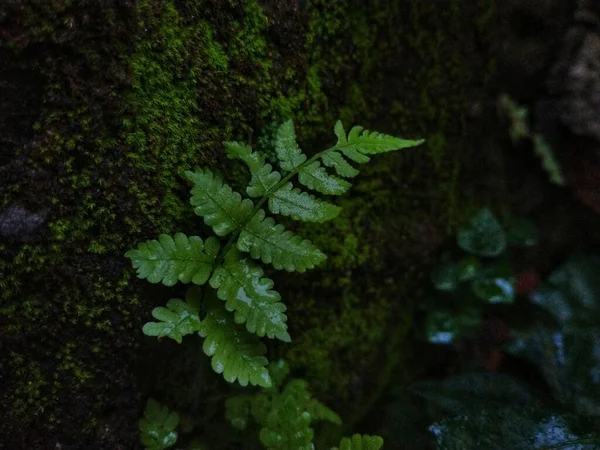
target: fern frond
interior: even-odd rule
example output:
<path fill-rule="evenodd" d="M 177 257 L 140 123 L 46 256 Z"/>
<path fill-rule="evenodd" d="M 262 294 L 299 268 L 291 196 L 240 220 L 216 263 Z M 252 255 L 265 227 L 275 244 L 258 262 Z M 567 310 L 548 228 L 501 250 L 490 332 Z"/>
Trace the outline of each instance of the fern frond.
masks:
<path fill-rule="evenodd" d="M 236 249 L 232 249 L 227 255 L 224 264 L 216 269 L 210 280 L 210 285 L 217 290 L 218 297 L 226 302 L 225 306 L 228 311 L 235 311 L 234 319 L 237 324 L 245 324 L 248 331 L 261 337 L 266 335 L 270 338 L 277 338 L 286 342 L 291 342 L 286 323 L 287 318 L 284 313 L 286 309 L 279 294 L 273 290 L 273 281 L 268 278 L 263 278 L 264 273 L 261 267 L 248 258 L 243 258 Z"/>
<path fill-rule="evenodd" d="M 319 161 L 313 161 L 313 162 L 303 167 L 299 171 L 298 181 L 309 188 L 324 194 L 335 195 L 339 195 L 345 193 L 351 187 L 351 183 L 347 181 L 327 173 L 325 169 L 321 166 Z"/>
<path fill-rule="evenodd" d="M 342 421 L 339 415 L 317 400 L 312 397 L 306 405 L 306 410 L 310 413 L 313 420 L 321 420 L 328 421 L 335 424 L 341 425 Z"/>
<path fill-rule="evenodd" d="M 303 272 L 316 266 L 326 259 L 326 255 L 322 252 L 309 241 L 284 229 L 281 224 L 276 224 L 272 218 L 266 217 L 263 210 L 259 210 L 252 218 L 240 233 L 237 246 L 240 251 L 247 252 L 255 259 L 260 258 L 265 264 L 271 264 L 277 269 L 284 269 L 290 272 L 294 271 Z"/>
<path fill-rule="evenodd" d="M 279 450 L 314 450 L 312 442 L 314 433 L 310 426 L 311 420 L 311 414 L 304 410 L 304 405 L 310 400 L 310 395 L 303 380 L 292 380 L 286 386 L 282 393 L 274 397 L 270 410 L 266 417 L 266 422 L 260 433 L 260 440 L 268 449 Z"/>
<path fill-rule="evenodd" d="M 331 450 L 380 450 L 383 446 L 383 439 L 378 436 L 372 436 L 354 434 L 351 438 L 343 438 L 338 449 L 337 447 Z"/>
<path fill-rule="evenodd" d="M 256 336 L 249 333 L 234 322 L 233 318 L 224 309 L 217 298 L 209 295 L 206 302 L 207 316 L 202 320 L 199 333 L 205 340 L 203 344 L 203 350 L 206 355 L 211 357 L 211 364 L 214 371 L 224 376 L 225 380 L 231 383 L 237 381 L 243 386 L 250 384 L 265 387 L 270 387 L 272 383 L 267 367 L 267 361 L 265 357 L 266 349 Z"/>
<path fill-rule="evenodd" d="M 230 186 L 224 183 L 221 178 L 215 175 L 209 170 L 200 171 L 194 172 L 186 172 L 187 177 L 195 184 L 191 191 L 192 196 L 190 200 L 196 214 L 203 217 L 206 224 L 212 227 L 215 233 L 219 236 L 225 236 L 243 225 L 251 212 L 254 206 L 251 200 L 242 198 L 240 194 L 232 190 Z"/>
<path fill-rule="evenodd" d="M 178 438 L 178 434 L 176 430 L 180 420 L 179 415 L 175 412 L 170 411 L 167 407 L 162 405 L 152 398 L 148 400 L 144 413 L 144 417 L 139 420 L 139 426 L 142 444 L 146 447 L 146 450 L 163 450 L 173 446 L 176 442 Z"/>
<path fill-rule="evenodd" d="M 145 335 L 161 337 L 166 336 L 181 344 L 183 336 L 200 331 L 201 324 L 199 316 L 200 302 L 200 293 L 196 294 L 193 289 L 189 289 L 186 295 L 186 301 L 178 299 L 173 299 L 169 300 L 166 307 L 158 307 L 153 309 L 152 316 L 161 322 L 150 322 L 145 324 L 142 330 Z"/>
<path fill-rule="evenodd" d="M 281 180 L 281 176 L 278 171 L 274 171 L 271 165 L 265 163 L 264 156 L 257 152 L 253 152 L 251 146 L 234 141 L 224 143 L 229 158 L 238 158 L 246 163 L 250 171 L 252 178 L 246 190 L 250 197 L 260 197 L 266 195 L 269 190 Z"/>
<path fill-rule="evenodd" d="M 352 128 L 347 137 L 343 136 L 345 132 L 339 120 L 335 127 L 335 131 L 338 138 L 338 142 L 334 148 L 340 150 L 348 157 L 354 160 L 352 157 L 357 155 L 351 151 L 353 150 L 365 155 L 369 155 L 382 153 L 421 145 L 424 141 L 423 139 L 417 140 L 408 140 L 395 137 L 381 133 L 369 131 L 360 126 L 356 126 Z M 353 155 L 346 154 L 348 151 Z"/>
<path fill-rule="evenodd" d="M 207 281 L 212 271 L 214 262 L 220 246 L 219 241 L 213 237 L 208 238 L 204 243 L 200 237 L 194 236 L 188 237 L 182 233 L 176 233 L 174 238 L 164 234 L 160 235 L 158 240 L 152 240 L 139 244 L 137 249 L 129 250 L 124 256 L 130 258 L 139 278 L 145 278 L 151 283 L 157 283 L 161 282 L 165 285 L 172 286 L 178 281 L 202 285 Z"/>
<path fill-rule="evenodd" d="M 325 201 L 320 200 L 313 196 L 297 188 L 293 188 L 292 183 L 288 183 L 272 194 L 269 198 L 269 210 L 274 213 L 292 217 L 292 219 L 313 222 L 324 222 L 337 217 L 342 208 Z"/>
<path fill-rule="evenodd" d="M 297 144 L 293 121 L 290 119 L 279 126 L 276 133 L 275 140 L 275 150 L 282 169 L 287 171 L 291 171 L 295 169 L 305 162 L 307 158 Z"/>

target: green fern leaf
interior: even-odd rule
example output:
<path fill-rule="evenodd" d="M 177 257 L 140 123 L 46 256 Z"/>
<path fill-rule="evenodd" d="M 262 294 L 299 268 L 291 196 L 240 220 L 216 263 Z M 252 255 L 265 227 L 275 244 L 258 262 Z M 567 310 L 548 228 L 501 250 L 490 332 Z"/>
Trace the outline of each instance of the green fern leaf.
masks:
<path fill-rule="evenodd" d="M 311 398 L 306 406 L 306 410 L 310 413 L 313 420 L 322 420 L 331 422 L 335 424 L 341 425 L 342 421 L 339 415 L 317 400 L 313 398 Z"/>
<path fill-rule="evenodd" d="M 216 238 L 210 237 L 203 243 L 202 239 L 196 236 L 188 237 L 180 232 L 173 237 L 164 234 L 160 235 L 158 240 L 152 240 L 139 244 L 138 248 L 129 251 L 124 255 L 131 259 L 133 267 L 137 269 L 137 276 L 142 279 L 147 278 L 150 283 L 157 283 L 161 282 L 165 285 L 172 286 L 178 281 L 185 283 L 191 282 L 200 285 L 204 284 L 208 279 L 213 268 L 214 261 L 219 249 L 219 242 Z"/>
<path fill-rule="evenodd" d="M 212 227 L 215 233 L 219 236 L 224 236 L 230 233 L 236 229 L 242 227 L 252 210 L 254 205 L 250 199 L 242 199 L 240 194 L 234 191 L 217 176 L 213 174 L 210 170 L 201 170 L 196 172 L 185 172 L 189 179 L 193 181 L 194 186 L 191 192 L 192 196 L 190 200 L 196 214 L 203 217 L 206 224 Z"/>
<path fill-rule="evenodd" d="M 348 142 L 345 129 L 341 121 L 339 120 L 335 123 L 334 131 L 338 139 L 335 148 L 339 148 L 342 153 L 348 158 L 355 162 L 360 164 L 365 163 L 370 161 L 370 158 L 368 156 L 364 155 L 352 146 L 347 146 Z"/>
<path fill-rule="evenodd" d="M 267 335 L 270 339 L 275 337 L 286 342 L 291 342 L 286 323 L 287 318 L 284 312 L 286 308 L 277 292 L 272 290 L 273 281 L 267 278 L 263 278 L 263 269 L 248 258 L 243 258 L 237 250 L 234 249 L 227 254 L 224 265 L 216 269 L 210 280 L 210 285 L 217 290 L 217 294 L 220 299 L 226 301 L 226 310 L 235 312 L 234 319 L 237 324 L 245 324 L 248 331 L 261 337 Z"/>
<path fill-rule="evenodd" d="M 277 130 L 275 138 L 275 150 L 282 169 L 287 171 L 291 171 L 295 169 L 305 162 L 307 158 L 297 144 L 293 121 L 292 120 L 288 120 L 281 125 Z"/>
<path fill-rule="evenodd" d="M 245 162 L 249 167 L 252 178 L 246 190 L 249 196 L 254 197 L 261 197 L 267 194 L 267 192 L 281 180 L 281 176 L 277 171 L 273 172 L 273 168 L 270 164 L 266 164 L 263 156 L 257 152 L 253 152 L 250 146 L 233 141 L 224 143 L 227 153 L 230 158 L 238 158 Z"/>
<path fill-rule="evenodd" d="M 241 430 L 246 430 L 249 420 L 252 402 L 254 397 L 249 395 L 241 395 L 239 396 L 229 397 L 225 403 L 225 417 L 232 427 Z"/>
<path fill-rule="evenodd" d="M 341 210 L 341 208 L 330 203 L 320 200 L 309 194 L 293 187 L 292 183 L 288 183 L 276 191 L 275 191 L 269 199 L 269 210 L 274 213 L 292 217 L 292 219 L 313 222 L 323 222 L 331 220 L 337 216 Z"/>
<path fill-rule="evenodd" d="M 272 383 L 267 367 L 267 360 L 264 356 L 266 352 L 266 348 L 255 335 L 250 334 L 235 323 L 232 317 L 224 309 L 217 298 L 209 295 L 207 301 L 207 315 L 201 323 L 199 332 L 202 337 L 206 338 L 202 348 L 205 354 L 212 357 L 211 364 L 214 371 L 223 375 L 226 381 L 232 383 L 237 380 L 243 387 L 249 384 L 265 387 L 271 387 Z"/>
<path fill-rule="evenodd" d="M 306 387 L 306 383 L 301 380 L 291 380 L 281 394 L 273 398 L 271 409 L 266 417 L 265 425 L 260 432 L 260 440 L 268 449 L 277 450 L 314 450 L 312 442 L 314 433 L 310 426 L 311 416 L 309 412 L 305 411 L 303 406 L 309 401 L 310 395 Z"/>
<path fill-rule="evenodd" d="M 359 170 L 356 169 L 348 163 L 340 153 L 336 151 L 327 151 L 321 158 L 325 166 L 329 167 L 333 167 L 336 171 L 338 175 L 346 178 L 350 178 L 355 176 L 359 174 Z"/>
<path fill-rule="evenodd" d="M 288 363 L 284 359 L 280 359 L 277 361 L 273 361 L 269 363 L 269 371 L 275 387 L 280 387 L 284 380 L 290 373 L 290 368 Z"/>
<path fill-rule="evenodd" d="M 402 139 L 381 133 L 369 131 L 360 126 L 356 126 L 352 128 L 346 139 L 341 139 L 341 136 L 344 131 L 340 121 L 337 122 L 341 125 L 336 124 L 335 131 L 338 138 L 338 142 L 334 148 L 340 150 L 349 158 L 359 162 L 353 158 L 357 156 L 353 151 L 366 155 L 376 154 L 417 146 L 425 142 L 423 139 L 417 140 L 410 140 Z"/>
<path fill-rule="evenodd" d="M 325 170 L 317 160 L 300 169 L 298 179 L 300 183 L 312 189 L 324 194 L 335 195 L 339 195 L 345 193 L 351 187 L 351 183 L 347 182 L 347 181 L 329 174 Z"/>
<path fill-rule="evenodd" d="M 167 407 L 162 405 L 153 399 L 149 399 L 146 406 L 143 418 L 139 420 L 139 427 L 141 434 L 141 441 L 147 450 L 163 450 L 173 446 L 179 437 L 176 429 L 179 423 L 179 415 L 175 412 L 170 411 Z"/>
<path fill-rule="evenodd" d="M 327 257 L 309 241 L 284 229 L 283 225 L 277 224 L 269 217 L 265 218 L 264 210 L 259 210 L 252 218 L 240 234 L 237 246 L 240 251 L 247 252 L 255 259 L 260 258 L 265 264 L 271 264 L 277 269 L 284 269 L 290 272 L 294 271 L 303 272 L 314 267 L 324 261 Z"/>
<path fill-rule="evenodd" d="M 186 294 L 186 302 L 179 299 L 173 299 L 169 300 L 166 307 L 158 307 L 153 309 L 152 314 L 154 318 L 161 322 L 150 322 L 145 324 L 142 330 L 145 335 L 161 337 L 166 336 L 181 344 L 183 336 L 194 333 L 200 330 L 200 321 L 199 314 L 201 294 L 191 287 Z"/>
<path fill-rule="evenodd" d="M 383 446 L 383 439 L 378 436 L 365 436 L 356 434 L 349 438 L 344 438 L 341 440 L 339 448 L 335 448 L 331 450 L 380 450 Z"/>

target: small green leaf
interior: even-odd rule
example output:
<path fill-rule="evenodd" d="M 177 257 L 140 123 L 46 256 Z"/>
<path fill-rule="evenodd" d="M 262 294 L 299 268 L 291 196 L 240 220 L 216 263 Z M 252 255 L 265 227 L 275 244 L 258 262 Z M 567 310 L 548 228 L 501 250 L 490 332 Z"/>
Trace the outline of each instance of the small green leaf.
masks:
<path fill-rule="evenodd" d="M 241 395 L 239 396 L 229 397 L 225 403 L 225 417 L 232 427 L 240 430 L 244 430 L 247 428 L 249 420 L 251 404 L 252 404 L 253 396 L 247 395 Z"/>
<path fill-rule="evenodd" d="M 276 223 L 271 217 L 265 217 L 264 210 L 259 210 L 241 232 L 236 246 L 240 251 L 247 252 L 255 259 L 260 258 L 265 264 L 272 264 L 277 270 L 284 269 L 290 272 L 294 271 L 303 272 L 316 266 L 326 259 L 325 255 L 309 241 L 284 229 L 282 225 Z"/>
<path fill-rule="evenodd" d="M 309 194 L 301 191 L 297 188 L 292 189 L 293 185 L 288 183 L 276 191 L 269 199 L 269 210 L 274 213 L 292 217 L 292 219 L 313 222 L 324 222 L 335 218 L 341 210 L 341 208 L 330 203 L 320 200 Z"/>
<path fill-rule="evenodd" d="M 185 172 L 189 179 L 194 182 L 194 186 L 191 191 L 192 196 L 190 200 L 196 214 L 203 217 L 206 224 L 212 227 L 215 233 L 219 236 L 224 236 L 239 228 L 243 227 L 254 206 L 251 200 L 247 199 L 243 199 L 239 193 L 235 192 L 217 176 L 207 169 L 203 171 L 191 172 Z"/>
<path fill-rule="evenodd" d="M 333 167 L 336 171 L 338 175 L 346 178 L 350 178 L 355 176 L 359 174 L 359 170 L 356 169 L 349 164 L 340 153 L 334 150 L 332 150 L 325 153 L 321 158 L 325 166 L 329 167 Z"/>
<path fill-rule="evenodd" d="M 271 375 L 274 385 L 278 387 L 281 386 L 284 380 L 288 375 L 290 371 L 289 365 L 284 359 L 280 359 L 277 361 L 269 363 L 269 371 Z"/>
<path fill-rule="evenodd" d="M 154 318 L 161 322 L 150 322 L 145 324 L 142 331 L 148 336 L 168 337 L 181 344 L 183 336 L 200 331 L 199 307 L 201 296 L 198 290 L 193 289 L 189 289 L 187 294 L 185 302 L 179 299 L 173 299 L 169 300 L 166 307 L 158 307 L 153 309 L 152 314 Z"/>
<path fill-rule="evenodd" d="M 286 323 L 287 318 L 284 313 L 286 309 L 279 294 L 273 290 L 273 281 L 268 278 L 263 278 L 264 273 L 261 267 L 248 258 L 244 258 L 237 250 L 233 249 L 228 253 L 224 264 L 216 269 L 210 281 L 210 285 L 217 290 L 218 297 L 226 302 L 225 306 L 227 310 L 235 312 L 234 319 L 237 324 L 245 324 L 248 331 L 261 337 L 266 335 L 270 338 L 277 338 L 286 342 L 291 342 Z"/>
<path fill-rule="evenodd" d="M 491 257 L 497 256 L 506 250 L 507 242 L 506 236 L 499 222 L 489 209 L 484 208 L 471 217 L 466 226 L 459 228 L 457 235 L 457 242 L 460 248 L 469 253 L 480 256 Z"/>
<path fill-rule="evenodd" d="M 234 322 L 233 318 L 224 309 L 215 295 L 207 297 L 207 315 L 201 323 L 199 334 L 205 338 L 203 350 L 206 355 L 212 357 L 211 362 L 214 371 L 224 376 L 225 380 L 231 383 L 238 381 L 240 385 L 245 386 L 249 384 L 270 388 L 272 383 L 266 366 L 268 362 L 265 357 L 266 349 L 256 336 L 249 333 Z"/>
<path fill-rule="evenodd" d="M 317 160 L 303 167 L 299 171 L 298 181 L 307 187 L 323 194 L 336 195 L 342 194 L 348 191 L 351 186 L 351 183 L 327 173 Z"/>
<path fill-rule="evenodd" d="M 458 266 L 458 278 L 460 282 L 467 281 L 476 277 L 479 272 L 481 268 L 481 264 L 479 259 L 474 256 L 466 256 L 459 261 Z"/>
<path fill-rule="evenodd" d="M 306 410 L 310 413 L 313 420 L 321 420 L 330 422 L 336 424 L 341 425 L 342 421 L 339 415 L 322 403 L 315 399 L 311 398 L 306 406 Z"/>
<path fill-rule="evenodd" d="M 350 438 L 345 437 L 341 440 L 339 448 L 335 448 L 331 450 L 380 450 L 383 446 L 384 442 L 382 438 L 378 436 L 372 436 L 355 434 Z"/>
<path fill-rule="evenodd" d="M 508 304 L 513 302 L 515 298 L 515 277 L 509 264 L 504 262 L 496 263 L 482 270 L 476 279 L 473 281 L 472 286 L 473 293 L 479 298 L 493 304 L 501 303 Z"/>
<path fill-rule="evenodd" d="M 251 147 L 248 145 L 233 141 L 224 143 L 229 158 L 236 158 L 245 162 L 249 167 L 252 178 L 246 190 L 250 197 L 263 197 L 273 187 L 280 181 L 281 177 L 277 171 L 273 172 L 273 168 L 270 164 L 266 164 L 264 156 L 257 152 L 253 152 Z"/>
<path fill-rule="evenodd" d="M 434 310 L 428 315 L 426 327 L 426 333 L 427 341 L 434 344 L 450 344 L 473 334 L 480 329 L 482 322 L 482 318 L 476 310 L 470 309 L 460 312 L 452 312 L 441 310 Z"/>
<path fill-rule="evenodd" d="M 280 395 L 275 396 L 263 427 L 260 431 L 260 440 L 268 449 L 279 450 L 315 450 L 312 442 L 314 433 L 310 426 L 311 420 L 311 414 L 303 409 L 311 397 L 303 380 L 292 380 L 286 386 Z"/>
<path fill-rule="evenodd" d="M 219 241 L 213 237 L 208 238 L 204 243 L 200 237 L 194 236 L 188 237 L 182 233 L 178 233 L 173 237 L 163 234 L 159 236 L 159 240 L 152 240 L 139 244 L 138 248 L 129 251 L 124 255 L 132 260 L 133 267 L 137 269 L 138 278 L 147 278 L 150 283 L 162 283 L 168 286 L 174 286 L 178 280 L 184 283 L 190 282 L 200 285 L 206 283 L 212 271 L 213 265 L 220 246 Z"/>
<path fill-rule="evenodd" d="M 402 139 L 381 133 L 364 130 L 363 127 L 357 126 L 352 128 L 345 142 L 340 139 L 340 135 L 343 129 L 340 122 L 340 126 L 336 125 L 335 131 L 338 138 L 338 142 L 334 148 L 342 151 L 348 157 L 360 163 L 362 161 L 358 161 L 348 154 L 349 151 L 354 151 L 363 154 L 376 154 L 403 149 L 420 145 L 425 142 L 423 139 L 417 140 L 410 140 Z"/>
<path fill-rule="evenodd" d="M 147 450 L 163 450 L 173 446 L 176 442 L 178 438 L 178 434 L 176 430 L 179 423 L 179 415 L 175 412 L 170 411 L 167 407 L 160 404 L 155 399 L 149 399 L 144 413 L 144 417 L 139 421 L 139 428 L 141 432 L 141 441 Z"/>
<path fill-rule="evenodd" d="M 294 170 L 306 161 L 306 156 L 298 146 L 293 122 L 292 120 L 288 120 L 281 125 L 278 129 L 275 138 L 275 150 L 282 169 L 288 171 Z"/>

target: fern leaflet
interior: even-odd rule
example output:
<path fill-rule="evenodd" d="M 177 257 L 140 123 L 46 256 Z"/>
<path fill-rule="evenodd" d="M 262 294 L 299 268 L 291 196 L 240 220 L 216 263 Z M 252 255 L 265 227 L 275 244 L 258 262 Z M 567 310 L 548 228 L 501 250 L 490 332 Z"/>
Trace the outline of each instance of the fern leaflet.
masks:
<path fill-rule="evenodd" d="M 323 222 L 331 220 L 337 216 L 341 210 L 341 208 L 328 202 L 320 200 L 313 196 L 297 188 L 293 188 L 292 183 L 287 183 L 273 194 L 269 199 L 269 210 L 274 213 L 292 217 L 292 219 L 313 222 Z"/>
<path fill-rule="evenodd" d="M 242 430 L 246 430 L 250 417 L 251 407 L 254 397 L 250 395 L 238 395 L 240 396 L 229 397 L 225 403 L 225 418 L 235 429 Z"/>
<path fill-rule="evenodd" d="M 291 342 L 286 323 L 287 318 L 284 312 L 286 308 L 277 292 L 272 290 L 273 284 L 272 280 L 263 277 L 264 272 L 260 267 L 248 258 L 244 258 L 234 249 L 227 254 L 224 265 L 218 268 L 211 277 L 210 284 L 217 292 L 218 297 L 226 302 L 226 310 L 235 312 L 234 320 L 238 324 L 245 323 L 248 331 L 262 337 L 266 335 L 270 338 L 277 338 L 286 342 Z"/>
<path fill-rule="evenodd" d="M 212 227 L 215 233 L 219 236 L 224 236 L 239 228 L 243 227 L 254 206 L 251 200 L 247 199 L 242 200 L 241 195 L 234 191 L 217 176 L 208 170 L 193 172 L 185 172 L 189 179 L 195 184 L 191 192 L 192 196 L 190 200 L 196 214 L 203 217 L 206 224 Z"/>
<path fill-rule="evenodd" d="M 278 172 L 274 172 L 271 165 L 265 163 L 264 157 L 257 152 L 253 152 L 251 146 L 235 142 L 225 142 L 225 147 L 230 158 L 238 158 L 245 162 L 250 170 L 252 177 L 250 182 L 246 190 L 250 197 L 259 197 L 264 196 L 281 180 L 281 176 Z"/>
<path fill-rule="evenodd" d="M 309 241 L 284 229 L 283 225 L 277 224 L 271 217 L 265 217 L 264 210 L 259 210 L 252 218 L 241 232 L 237 244 L 238 249 L 244 252 L 249 252 L 254 259 L 260 259 L 267 264 L 271 264 L 277 269 L 284 269 L 290 272 L 294 271 L 303 272 L 316 266 L 326 259 L 325 255 Z"/>
<path fill-rule="evenodd" d="M 275 150 L 280 163 L 281 168 L 286 171 L 291 171 L 299 167 L 306 161 L 306 157 L 297 144 L 293 121 L 292 120 L 288 120 L 281 125 L 276 132 L 275 143 Z"/>
<path fill-rule="evenodd" d="M 190 282 L 200 285 L 206 283 L 213 268 L 214 261 L 220 246 L 219 242 L 215 237 L 210 237 L 204 242 L 197 236 L 188 237 L 181 233 L 176 233 L 174 238 L 164 234 L 160 235 L 158 240 L 152 240 L 139 244 L 138 248 L 129 251 L 124 255 L 132 260 L 133 267 L 137 269 L 138 278 L 147 278 L 150 283 L 162 283 L 168 286 L 174 286 L 178 280 L 184 283 Z"/>
<path fill-rule="evenodd" d="M 265 358 L 266 348 L 255 335 L 250 334 L 234 322 L 232 318 L 222 307 L 218 299 L 213 295 L 208 295 L 206 304 L 207 314 L 201 324 L 199 332 L 204 339 L 203 350 L 206 355 L 212 357 L 211 364 L 214 371 L 224 376 L 225 380 L 231 383 L 237 380 L 243 387 L 249 384 L 265 387 L 270 387 L 272 383 L 267 368 L 267 359 Z"/>
<path fill-rule="evenodd" d="M 271 409 L 267 415 L 265 425 L 260 432 L 260 440 L 268 449 L 279 450 L 313 450 L 314 446 L 312 442 L 314 433 L 310 426 L 311 420 L 311 414 L 302 407 L 310 400 L 310 394 L 306 388 L 306 383 L 301 380 L 291 380 L 281 394 L 274 397 Z"/>
<path fill-rule="evenodd" d="M 200 302 L 200 295 L 195 293 L 193 289 L 189 289 L 186 298 L 185 302 L 179 299 L 172 299 L 168 301 L 166 308 L 162 307 L 155 308 L 152 312 L 153 317 L 161 322 L 150 322 L 145 324 L 143 328 L 144 335 L 161 337 L 166 336 L 181 344 L 183 336 L 200 331 L 201 324 L 199 316 Z"/>
<path fill-rule="evenodd" d="M 142 443 L 146 448 L 146 450 L 163 450 L 173 446 L 176 442 L 178 438 L 178 434 L 176 430 L 180 420 L 179 415 L 175 412 L 170 411 L 167 407 L 160 404 L 155 399 L 149 399 L 146 406 L 143 418 L 139 420 L 139 428 L 141 432 L 141 439 Z"/>
<path fill-rule="evenodd" d="M 314 161 L 300 169 L 299 174 L 298 181 L 307 187 L 321 193 L 331 195 L 339 195 L 348 191 L 351 186 L 351 183 L 335 176 L 328 174 L 318 161 Z"/>
<path fill-rule="evenodd" d="M 348 134 L 347 138 L 342 139 L 342 134 L 345 134 L 342 123 L 338 121 L 340 125 L 335 128 L 338 138 L 338 142 L 334 148 L 339 150 L 345 153 L 353 150 L 365 155 L 372 155 L 421 145 L 424 141 L 423 139 L 417 140 L 408 140 L 395 137 L 381 133 L 366 130 L 362 127 L 358 126 L 353 127 Z"/>
<path fill-rule="evenodd" d="M 328 421 L 335 424 L 341 425 L 342 423 L 340 416 L 325 405 L 312 397 L 306 405 L 306 410 L 310 413 L 313 420 L 321 420 Z"/>

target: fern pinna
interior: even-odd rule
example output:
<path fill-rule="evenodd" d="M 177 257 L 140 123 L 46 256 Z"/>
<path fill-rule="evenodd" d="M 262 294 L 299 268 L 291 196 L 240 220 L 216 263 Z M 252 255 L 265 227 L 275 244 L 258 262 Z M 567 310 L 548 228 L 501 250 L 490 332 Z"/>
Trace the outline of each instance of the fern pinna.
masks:
<path fill-rule="evenodd" d="M 266 163 L 264 155 L 239 142 L 224 142 L 228 158 L 243 160 L 252 175 L 244 198 L 208 169 L 185 173 L 192 183 L 191 204 L 218 237 L 202 238 L 178 233 L 173 236 L 161 235 L 158 240 L 149 241 L 126 253 L 137 270 L 138 277 L 169 286 L 181 282 L 196 285 L 188 290 L 185 300 L 171 299 L 165 307 L 154 308 L 152 315 L 159 321 L 146 324 L 142 331 L 147 335 L 172 338 L 180 343 L 184 335 L 197 333 L 204 338 L 203 350 L 211 359 L 213 369 L 228 381 L 269 387 L 273 384 L 267 367 L 266 348 L 259 338 L 264 337 L 290 342 L 287 326 L 286 308 L 258 261 L 291 272 L 303 272 L 322 263 L 327 258 L 313 243 L 287 230 L 267 213 L 284 215 L 298 221 L 324 222 L 335 218 L 341 210 L 338 206 L 294 186 L 293 181 L 319 194 L 338 195 L 346 193 L 352 184 L 347 180 L 359 172 L 350 162 L 360 164 L 368 162 L 372 155 L 419 145 L 424 140 L 406 140 L 354 127 L 347 135 L 340 120 L 335 126 L 336 145 L 309 158 L 298 147 L 293 123 L 290 119 L 278 128 L 274 140 L 275 151 L 281 172 Z M 198 286 L 208 283 L 212 287 L 201 292 Z M 336 175 L 329 173 L 326 168 L 334 169 Z"/>

